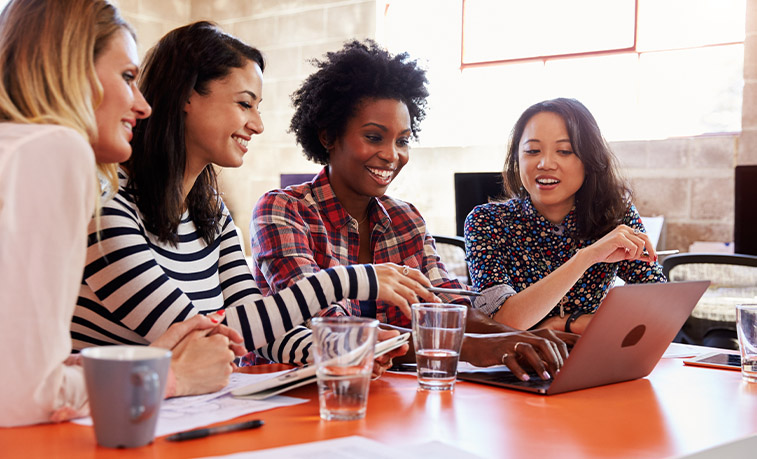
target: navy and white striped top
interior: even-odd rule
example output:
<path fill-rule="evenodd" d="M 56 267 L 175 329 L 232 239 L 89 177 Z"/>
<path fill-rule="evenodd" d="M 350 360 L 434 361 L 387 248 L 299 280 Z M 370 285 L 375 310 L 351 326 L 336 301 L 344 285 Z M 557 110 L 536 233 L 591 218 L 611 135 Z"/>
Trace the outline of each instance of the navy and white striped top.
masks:
<path fill-rule="evenodd" d="M 157 237 L 147 231 L 132 195 L 125 187 L 127 179 L 125 171 L 119 170 L 120 187 L 118 193 L 104 205 L 99 220 L 101 233 L 98 241 L 94 219 L 90 225 L 90 236 L 82 284 L 71 328 L 74 350 L 95 345 L 118 344 L 148 344 L 164 333 L 172 323 L 185 320 L 199 313 L 208 313 L 227 307 L 225 323 L 241 333 L 249 350 L 256 349 L 273 341 L 332 303 L 346 298 L 363 300 L 376 299 L 378 292 L 378 281 L 373 267 L 369 265 L 336 268 L 317 273 L 270 297 L 263 297 L 254 280 L 245 259 L 232 218 L 224 205 L 219 234 L 211 245 L 206 245 L 186 212 L 178 228 L 179 242 L 177 247 L 158 241 Z M 295 360 L 307 361 L 309 346 L 299 342 L 291 351 Z M 305 341 L 311 342 L 308 332 Z"/>

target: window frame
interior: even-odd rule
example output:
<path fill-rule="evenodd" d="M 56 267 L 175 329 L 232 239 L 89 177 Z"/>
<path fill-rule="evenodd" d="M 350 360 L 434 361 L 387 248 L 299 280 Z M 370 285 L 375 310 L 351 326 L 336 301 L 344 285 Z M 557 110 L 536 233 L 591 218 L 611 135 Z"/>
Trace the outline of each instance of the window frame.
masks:
<path fill-rule="evenodd" d="M 638 57 L 642 54 L 674 51 L 744 44 L 745 40 L 741 41 L 713 43 L 709 44 L 694 46 L 686 46 L 646 50 L 638 50 L 638 44 L 639 22 L 639 0 L 634 0 L 634 21 L 633 46 L 622 48 L 610 48 L 602 50 L 534 56 L 509 59 L 465 62 L 465 35 L 466 31 L 465 22 L 465 5 L 468 0 L 462 0 L 461 5 L 461 28 L 460 71 L 467 69 L 510 64 L 533 62 L 541 62 L 544 64 L 551 60 L 596 57 L 630 53 L 634 53 Z"/>

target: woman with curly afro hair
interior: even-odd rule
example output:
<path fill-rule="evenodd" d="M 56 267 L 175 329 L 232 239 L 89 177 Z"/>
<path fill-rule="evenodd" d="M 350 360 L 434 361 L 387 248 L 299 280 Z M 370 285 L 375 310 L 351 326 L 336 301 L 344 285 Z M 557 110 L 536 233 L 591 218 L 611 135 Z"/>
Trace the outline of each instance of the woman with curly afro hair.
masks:
<path fill-rule="evenodd" d="M 406 274 L 418 269 L 434 286 L 459 289 L 463 286 L 448 274 L 436 252 L 434 241 L 417 209 L 411 204 L 386 196 L 387 188 L 409 160 L 411 139 L 416 137 L 426 112 L 427 82 L 425 71 L 405 53 L 393 55 L 371 40 L 347 42 L 340 51 L 327 53 L 324 59 L 314 61 L 317 68 L 292 96 L 295 111 L 290 127 L 308 159 L 325 166 L 313 181 L 265 194 L 256 205 L 251 224 L 253 254 L 256 264 L 255 281 L 275 292 L 323 269 L 339 265 L 395 263 Z M 520 376 L 527 377 L 520 364 L 528 364 L 544 377 L 560 368 L 567 346 L 552 332 L 526 333 L 497 323 L 475 310 L 469 310 L 466 331 L 485 334 L 466 337 L 460 358 L 482 366 L 506 363 Z M 397 327 L 409 327 L 410 321 L 395 305 L 382 301 L 359 301 L 345 300 L 333 305 L 322 314 L 368 316 Z M 308 331 L 303 328 L 289 334 L 286 339 L 259 351 L 270 360 L 285 361 Z M 463 296 L 439 294 L 443 302 L 468 303 Z"/>

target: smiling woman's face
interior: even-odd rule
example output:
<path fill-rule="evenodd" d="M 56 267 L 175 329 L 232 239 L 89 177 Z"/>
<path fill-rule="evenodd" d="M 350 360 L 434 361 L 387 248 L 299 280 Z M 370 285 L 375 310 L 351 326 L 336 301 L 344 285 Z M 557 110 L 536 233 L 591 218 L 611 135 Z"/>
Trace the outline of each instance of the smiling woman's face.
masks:
<path fill-rule="evenodd" d="M 209 164 L 225 167 L 241 167 L 244 155 L 248 152 L 248 143 L 254 135 L 262 134 L 264 128 L 259 109 L 262 100 L 263 82 L 263 74 L 258 64 L 249 60 L 243 67 L 231 69 L 227 76 L 208 82 L 205 95 L 193 91 L 184 109 L 186 113 L 185 124 L 185 141 L 187 156 L 187 171 L 197 173 Z"/>
<path fill-rule="evenodd" d="M 556 113 L 545 111 L 536 114 L 527 122 L 519 143 L 519 168 L 521 182 L 528 193 L 537 211 L 553 223 L 560 223 L 575 203 L 575 195 L 583 184 L 585 173 L 583 163 L 575 153 L 563 118 Z"/>
<path fill-rule="evenodd" d="M 411 122 L 408 108 L 403 102 L 392 99 L 366 99 L 359 103 L 354 116 L 348 120 L 344 133 L 329 147 L 329 178 L 332 187 L 341 201 L 357 199 L 361 200 L 384 195 L 389 185 L 409 160 L 409 144 L 411 136 Z"/>
<path fill-rule="evenodd" d="M 103 99 L 95 111 L 97 130 L 97 139 L 92 145 L 97 161 L 101 163 L 116 163 L 126 161 L 131 155 L 132 130 L 137 120 L 150 116 L 151 110 L 137 86 L 136 79 L 139 71 L 136 44 L 131 34 L 123 28 L 115 33 L 95 62 L 95 70 L 103 90 Z"/>

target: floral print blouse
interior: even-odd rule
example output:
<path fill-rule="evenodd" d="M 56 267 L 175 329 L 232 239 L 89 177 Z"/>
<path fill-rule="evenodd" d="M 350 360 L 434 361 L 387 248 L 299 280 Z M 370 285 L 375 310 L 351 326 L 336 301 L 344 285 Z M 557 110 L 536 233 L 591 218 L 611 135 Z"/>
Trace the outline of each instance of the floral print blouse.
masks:
<path fill-rule="evenodd" d="M 474 305 L 491 315 L 497 311 L 508 297 L 525 289 L 548 275 L 567 261 L 580 249 L 595 243 L 595 239 L 578 239 L 573 237 L 576 231 L 575 207 L 558 226 L 551 223 L 534 208 L 529 197 L 477 206 L 466 218 L 465 233 L 467 260 L 474 289 L 485 294 L 474 301 Z M 666 281 L 659 264 L 635 260 L 612 263 L 597 263 L 589 268 L 545 318 L 557 315 L 568 315 L 577 310 L 593 314 L 618 276 L 627 283 L 654 283 Z M 645 231 L 635 206 L 630 205 L 624 217 L 623 223 L 630 227 Z"/>

